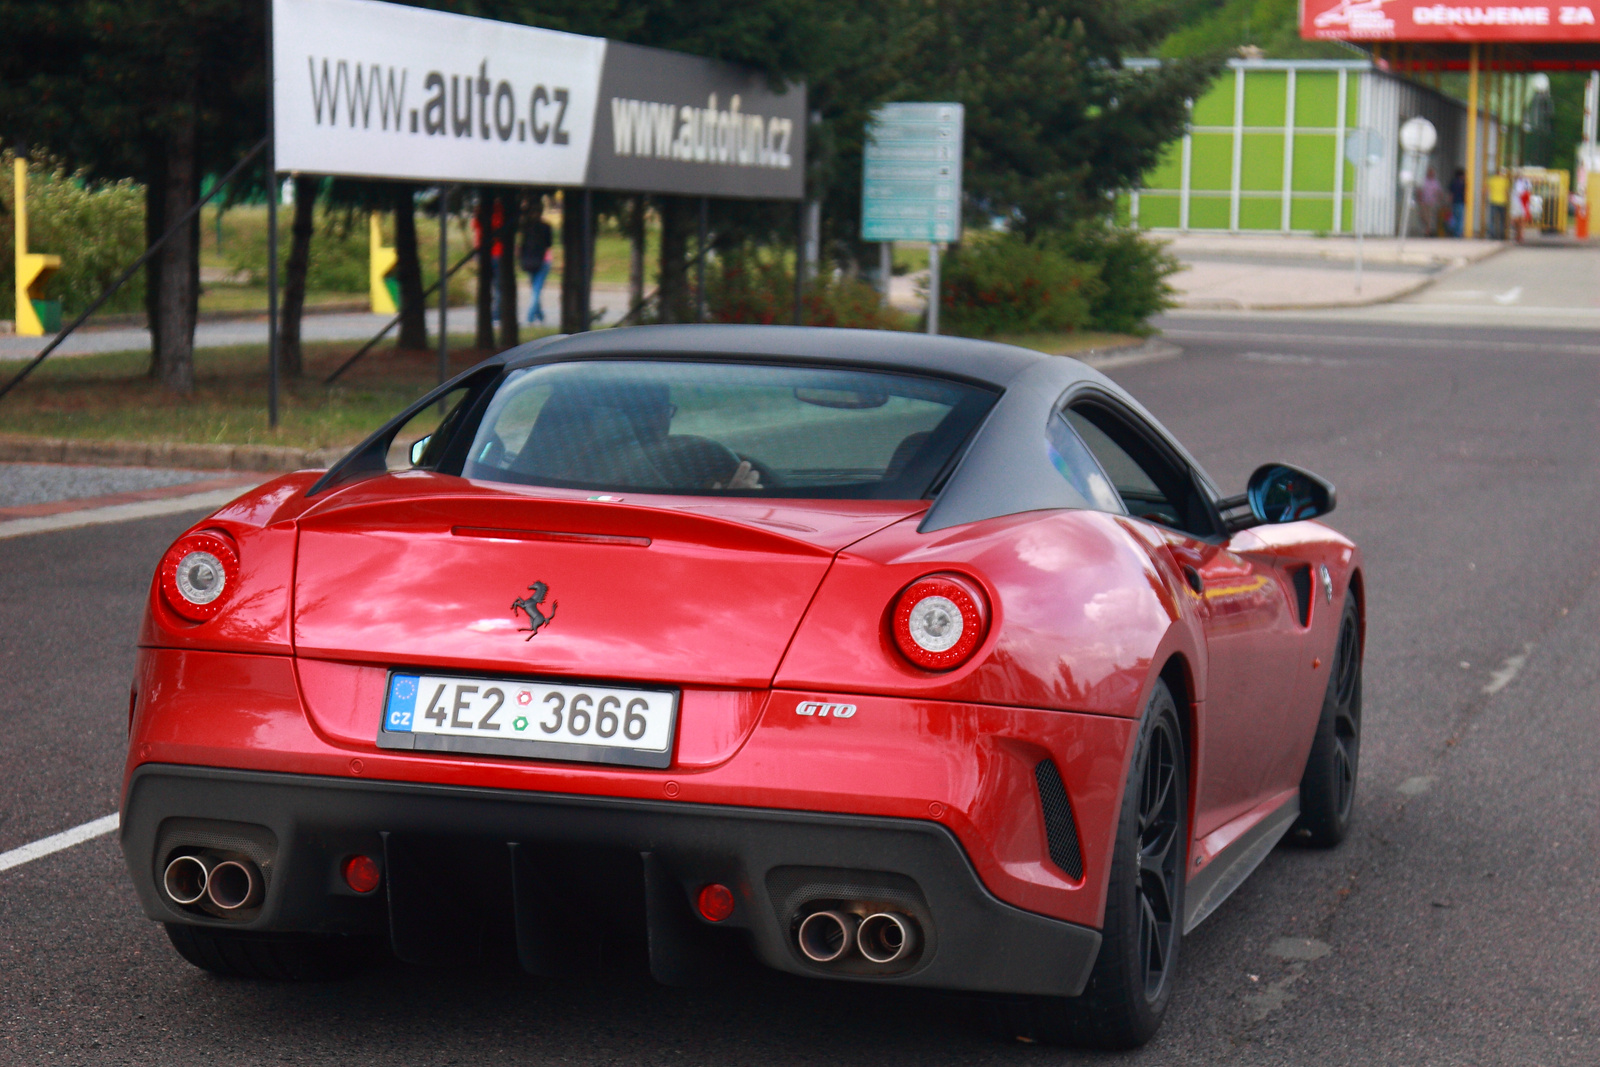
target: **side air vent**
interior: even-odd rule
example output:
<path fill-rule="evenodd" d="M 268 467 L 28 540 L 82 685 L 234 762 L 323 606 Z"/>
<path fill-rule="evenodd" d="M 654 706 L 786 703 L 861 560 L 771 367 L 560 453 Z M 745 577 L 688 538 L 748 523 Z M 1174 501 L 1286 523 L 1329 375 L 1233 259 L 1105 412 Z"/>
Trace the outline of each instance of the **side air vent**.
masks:
<path fill-rule="evenodd" d="M 1311 569 L 1309 565 L 1301 565 L 1290 569 L 1290 575 L 1295 595 L 1299 624 L 1304 627 L 1309 625 L 1312 594 Z"/>
<path fill-rule="evenodd" d="M 1046 759 L 1037 764 L 1035 771 L 1036 782 L 1040 797 L 1051 861 L 1072 879 L 1077 880 L 1083 878 L 1083 864 L 1080 845 L 1069 800 L 1057 767 L 1052 760 Z"/>

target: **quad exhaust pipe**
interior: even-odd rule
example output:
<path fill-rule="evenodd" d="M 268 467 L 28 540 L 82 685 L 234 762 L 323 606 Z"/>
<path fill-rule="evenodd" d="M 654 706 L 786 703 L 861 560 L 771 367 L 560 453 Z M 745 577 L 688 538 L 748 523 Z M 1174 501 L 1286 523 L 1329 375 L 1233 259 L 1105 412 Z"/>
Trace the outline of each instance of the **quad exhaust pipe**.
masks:
<path fill-rule="evenodd" d="M 871 963 L 885 964 L 906 960 L 916 951 L 919 939 L 919 925 L 911 916 L 890 912 L 873 912 L 863 917 L 850 911 L 829 909 L 811 913 L 800 922 L 796 930 L 796 945 L 807 959 L 820 964 L 834 963 L 844 959 L 854 950 Z"/>
<path fill-rule="evenodd" d="M 842 911 L 826 910 L 812 913 L 801 922 L 797 932 L 797 941 L 802 952 L 808 959 L 818 963 L 830 963 L 842 958 L 854 947 L 857 922 L 857 916 Z"/>
<path fill-rule="evenodd" d="M 200 857 L 192 855 L 181 855 L 171 860 L 164 871 L 163 886 L 169 898 L 176 903 L 187 906 L 199 903 L 205 896 L 211 870 Z"/>
<path fill-rule="evenodd" d="M 220 859 L 204 854 L 185 854 L 173 858 L 165 868 L 162 881 L 163 887 L 170 900 L 182 906 L 210 906 L 224 915 L 260 904 L 264 891 L 264 880 L 257 866 L 248 860 Z"/>
<path fill-rule="evenodd" d="M 910 917 L 888 912 L 879 912 L 868 916 L 860 922 L 857 932 L 858 947 L 862 955 L 871 962 L 883 964 L 905 959 L 915 950 L 917 938 L 917 926 Z"/>

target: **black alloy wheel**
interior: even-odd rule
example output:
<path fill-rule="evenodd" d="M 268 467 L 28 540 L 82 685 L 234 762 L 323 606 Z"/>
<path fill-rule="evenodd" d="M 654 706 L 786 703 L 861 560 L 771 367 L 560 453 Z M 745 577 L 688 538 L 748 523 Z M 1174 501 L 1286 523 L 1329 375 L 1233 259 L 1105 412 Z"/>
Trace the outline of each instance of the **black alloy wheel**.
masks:
<path fill-rule="evenodd" d="M 1174 942 L 1182 922 L 1177 907 L 1184 849 L 1181 831 L 1183 803 L 1175 788 L 1180 776 L 1181 747 L 1175 734 L 1175 725 L 1164 718 L 1156 723 L 1148 742 L 1138 813 L 1139 875 L 1137 891 L 1139 914 L 1139 946 L 1145 998 L 1153 1002 L 1159 997 L 1167 981 L 1173 961 Z"/>
<path fill-rule="evenodd" d="M 1173 994 L 1182 939 L 1183 906 L 1188 846 L 1188 763 L 1177 707 L 1165 683 L 1157 682 L 1140 723 L 1119 820 L 1108 885 L 1100 951 L 1083 993 L 1075 998 L 1034 997 L 998 999 L 988 1003 L 989 1026 L 1001 1037 L 1107 1049 L 1130 1049 L 1146 1043 L 1157 1031 Z"/>
<path fill-rule="evenodd" d="M 1348 597 L 1341 616 L 1339 633 L 1323 707 L 1300 787 L 1301 814 L 1297 826 L 1314 847 L 1331 847 L 1343 841 L 1352 822 L 1359 769 L 1362 704 L 1362 654 L 1359 616 L 1354 604 Z"/>

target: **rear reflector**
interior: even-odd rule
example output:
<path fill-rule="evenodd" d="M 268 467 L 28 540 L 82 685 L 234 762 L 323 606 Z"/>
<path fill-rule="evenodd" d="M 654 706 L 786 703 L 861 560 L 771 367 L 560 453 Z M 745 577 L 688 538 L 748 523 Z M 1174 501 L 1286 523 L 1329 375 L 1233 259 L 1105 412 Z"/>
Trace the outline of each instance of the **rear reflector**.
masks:
<path fill-rule="evenodd" d="M 735 905 L 734 897 L 730 889 L 723 885 L 714 883 L 703 886 L 697 897 L 697 907 L 701 915 L 709 922 L 715 923 L 723 921 L 732 915 Z"/>
<path fill-rule="evenodd" d="M 365 894 L 373 892 L 378 886 L 381 879 L 379 867 L 373 859 L 364 855 L 354 855 L 346 859 L 342 866 L 342 874 L 347 885 L 356 893 Z"/>

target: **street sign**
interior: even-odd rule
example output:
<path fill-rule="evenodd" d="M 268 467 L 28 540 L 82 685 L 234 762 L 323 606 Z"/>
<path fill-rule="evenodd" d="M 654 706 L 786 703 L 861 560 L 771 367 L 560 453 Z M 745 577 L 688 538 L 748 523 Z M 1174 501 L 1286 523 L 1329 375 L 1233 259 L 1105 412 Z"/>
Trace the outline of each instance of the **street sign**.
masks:
<path fill-rule="evenodd" d="M 1382 162 L 1384 154 L 1384 145 L 1382 135 L 1376 130 L 1364 127 L 1359 127 L 1346 132 L 1344 150 L 1346 159 L 1354 166 L 1376 165 Z"/>
<path fill-rule="evenodd" d="M 863 241 L 902 241 L 954 242 L 961 236 L 963 105 L 954 103 L 893 103 L 878 108 L 868 128 L 864 156 L 862 224 Z"/>

